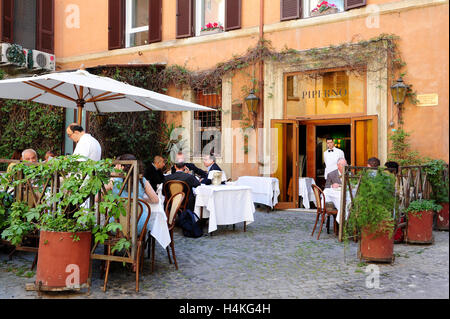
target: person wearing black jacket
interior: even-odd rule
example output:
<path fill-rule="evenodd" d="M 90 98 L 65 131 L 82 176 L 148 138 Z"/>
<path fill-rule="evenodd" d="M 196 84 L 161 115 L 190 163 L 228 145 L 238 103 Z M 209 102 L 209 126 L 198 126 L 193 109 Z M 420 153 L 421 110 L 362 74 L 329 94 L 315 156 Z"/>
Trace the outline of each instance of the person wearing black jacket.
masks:
<path fill-rule="evenodd" d="M 144 176 L 150 183 L 155 192 L 157 191 L 157 185 L 162 183 L 164 182 L 164 178 L 163 169 L 166 163 L 163 157 L 157 155 L 157 156 L 154 157 L 153 163 L 146 167 L 144 174 Z"/>
<path fill-rule="evenodd" d="M 197 167 L 195 164 L 191 163 L 186 163 L 185 160 L 184 155 L 182 152 L 178 152 L 176 156 L 175 163 L 183 162 L 185 165 L 184 172 L 186 173 L 190 173 L 198 176 L 200 179 L 207 178 L 207 172 Z M 171 169 L 171 173 L 173 174 L 176 172 L 176 168 L 174 164 Z"/>
<path fill-rule="evenodd" d="M 187 208 L 191 210 L 192 211 L 194 211 L 195 201 L 195 197 L 192 189 L 196 187 L 200 186 L 200 182 L 198 181 L 196 177 L 191 174 L 185 172 L 186 166 L 184 162 L 176 162 L 175 166 L 176 172 L 167 176 L 165 176 L 165 182 L 172 180 L 177 180 L 186 182 L 190 188 L 190 189 Z M 163 193 L 164 196 L 168 196 L 167 195 Z"/>
<path fill-rule="evenodd" d="M 221 171 L 223 170 L 215 163 L 216 159 L 214 155 L 207 155 L 203 158 L 203 162 L 205 166 L 206 167 L 207 167 L 206 177 L 201 180 L 201 183 L 206 185 L 210 185 L 212 182 L 212 180 L 208 178 L 209 172 L 214 170 Z"/>

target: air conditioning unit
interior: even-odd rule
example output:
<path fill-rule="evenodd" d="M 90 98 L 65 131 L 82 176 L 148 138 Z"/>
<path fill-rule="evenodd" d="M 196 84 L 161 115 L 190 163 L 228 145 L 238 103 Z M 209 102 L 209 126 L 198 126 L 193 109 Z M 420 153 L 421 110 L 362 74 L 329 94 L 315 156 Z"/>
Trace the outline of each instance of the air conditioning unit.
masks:
<path fill-rule="evenodd" d="M 5 64 L 12 65 L 16 65 L 22 68 L 27 66 L 28 50 L 19 45 L 15 44 L 5 43 L 0 43 L 1 48 L 0 49 L 1 54 L 0 59 L 0 63 Z M 8 54 L 10 54 L 10 59 L 8 59 Z"/>
<path fill-rule="evenodd" d="M 6 56 L 7 49 L 11 46 L 10 44 L 5 42 L 6 43 L 0 43 L 0 50 L 1 54 L 0 57 L 0 63 L 9 63 Z"/>
<path fill-rule="evenodd" d="M 33 69 L 44 69 L 52 71 L 55 71 L 55 55 L 40 51 L 36 50 L 32 50 L 33 58 Z"/>

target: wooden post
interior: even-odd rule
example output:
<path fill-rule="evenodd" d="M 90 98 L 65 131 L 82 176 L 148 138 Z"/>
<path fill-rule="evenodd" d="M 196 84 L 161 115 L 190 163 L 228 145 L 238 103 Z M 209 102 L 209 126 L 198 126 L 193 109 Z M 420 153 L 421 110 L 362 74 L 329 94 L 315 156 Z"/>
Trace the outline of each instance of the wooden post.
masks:
<path fill-rule="evenodd" d="M 339 220 L 339 235 L 338 239 L 341 243 L 343 239 L 343 223 L 345 222 L 345 218 L 346 210 L 345 212 L 346 202 L 346 194 L 348 175 L 348 166 L 344 166 L 344 174 L 342 174 L 342 179 L 341 202 L 341 206 L 340 208 L 341 212 Z"/>
<path fill-rule="evenodd" d="M 138 162 L 136 161 L 135 160 L 132 166 L 133 168 L 133 197 L 132 201 L 133 205 L 132 207 L 131 224 L 131 239 L 132 243 L 131 258 L 133 260 L 137 260 L 135 259 L 140 257 L 136 256 L 137 232 L 137 217 L 138 195 L 139 175 Z"/>

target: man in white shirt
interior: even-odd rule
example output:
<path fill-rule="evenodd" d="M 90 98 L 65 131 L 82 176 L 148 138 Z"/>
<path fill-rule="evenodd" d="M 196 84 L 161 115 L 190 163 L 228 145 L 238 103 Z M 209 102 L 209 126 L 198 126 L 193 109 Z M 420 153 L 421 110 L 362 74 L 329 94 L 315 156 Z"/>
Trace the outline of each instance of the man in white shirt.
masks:
<path fill-rule="evenodd" d="M 332 137 L 327 137 L 326 139 L 327 149 L 324 153 L 325 170 L 324 175 L 325 179 L 327 179 L 327 174 L 337 169 L 337 161 L 341 158 L 345 159 L 345 155 L 343 151 L 335 147 L 334 141 Z"/>
<path fill-rule="evenodd" d="M 99 161 L 101 158 L 101 146 L 99 142 L 93 137 L 89 134 L 84 132 L 84 130 L 81 126 L 76 123 L 72 123 L 67 127 L 66 132 L 68 136 L 72 140 L 77 143 L 76 147 L 72 155 L 81 155 L 86 157 L 95 161 Z"/>

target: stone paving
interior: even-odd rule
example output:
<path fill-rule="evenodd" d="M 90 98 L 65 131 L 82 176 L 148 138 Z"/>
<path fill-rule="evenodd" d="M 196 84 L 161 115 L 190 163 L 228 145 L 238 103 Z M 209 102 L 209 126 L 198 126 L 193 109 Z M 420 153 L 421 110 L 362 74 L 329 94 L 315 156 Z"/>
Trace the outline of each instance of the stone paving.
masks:
<path fill-rule="evenodd" d="M 346 246 L 338 241 L 331 231 L 327 235 L 325 227 L 319 240 L 310 236 L 315 218 L 315 212 L 302 210 L 290 210 L 266 212 L 258 209 L 253 223 L 247 226 L 247 232 L 243 232 L 243 224 L 238 224 L 234 231 L 232 226 L 220 226 L 213 236 L 206 236 L 195 239 L 183 237 L 181 230 L 175 229 L 175 246 L 179 267 L 177 271 L 173 264 L 169 264 L 165 250 L 157 243 L 155 272 L 150 275 L 150 261 L 146 259 L 140 283 L 140 293 L 135 292 L 135 275 L 120 263 L 112 263 L 107 293 L 102 292 L 103 280 L 99 278 L 100 261 L 95 261 L 93 265 L 93 279 L 90 294 L 85 291 L 66 293 L 39 293 L 25 290 L 25 284 L 34 282 L 35 272 L 28 271 L 34 256 L 30 253 L 17 252 L 10 262 L 6 253 L 0 251 L 0 299 L 64 298 L 113 299 L 117 298 L 186 299 L 297 299 L 370 299 L 449 298 L 449 232 L 434 231 L 435 243 L 431 245 L 416 245 L 396 244 L 394 248 L 395 260 L 393 264 L 363 264 L 357 257 L 357 243 L 351 242 Z"/>

